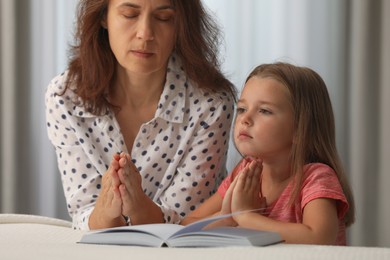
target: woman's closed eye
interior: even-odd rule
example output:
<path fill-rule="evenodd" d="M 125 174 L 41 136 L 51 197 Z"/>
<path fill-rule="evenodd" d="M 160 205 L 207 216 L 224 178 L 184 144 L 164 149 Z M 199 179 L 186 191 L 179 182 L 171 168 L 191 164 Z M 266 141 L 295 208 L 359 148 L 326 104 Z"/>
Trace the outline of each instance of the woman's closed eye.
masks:
<path fill-rule="evenodd" d="M 174 16 L 174 15 L 173 11 L 169 10 L 165 10 L 167 11 L 162 11 L 154 15 L 155 19 L 157 19 L 159 21 L 164 22 L 168 22 L 172 20 Z"/>
<path fill-rule="evenodd" d="M 128 12 L 123 12 L 123 14 L 122 14 L 125 18 L 130 19 L 138 17 L 140 13 L 139 11 L 126 11 Z"/>
<path fill-rule="evenodd" d="M 158 21 L 164 22 L 168 22 L 172 20 L 174 16 L 174 12 L 171 10 L 162 10 L 164 11 L 159 11 L 153 15 L 154 19 L 155 19 Z M 122 14 L 125 18 L 129 19 L 133 19 L 138 17 L 140 14 L 141 13 L 137 10 L 128 10 Z"/>

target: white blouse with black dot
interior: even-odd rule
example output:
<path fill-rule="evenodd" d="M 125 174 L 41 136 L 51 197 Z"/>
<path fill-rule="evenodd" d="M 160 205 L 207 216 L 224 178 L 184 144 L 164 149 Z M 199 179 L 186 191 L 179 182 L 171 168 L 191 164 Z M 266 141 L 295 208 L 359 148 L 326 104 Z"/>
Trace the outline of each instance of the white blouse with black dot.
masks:
<path fill-rule="evenodd" d="M 144 192 L 162 209 L 166 223 L 178 223 L 189 211 L 193 210 L 213 193 L 220 180 L 226 176 L 226 160 L 234 105 L 232 97 L 224 93 L 214 94 L 202 92 L 187 79 L 177 59 L 171 57 L 168 68 L 166 83 L 153 119 L 142 125 L 131 149 L 131 156 L 142 177 L 142 185 Z M 55 148 L 69 214 L 73 218 L 73 228 L 88 230 L 88 220 L 101 189 L 101 179 L 110 164 L 113 154 L 121 151 L 128 152 L 121 131 L 113 113 L 109 112 L 104 116 L 96 116 L 85 111 L 84 107 L 76 105 L 80 100 L 70 88 L 62 95 L 67 77 L 67 71 L 51 80 L 45 96 L 48 137 Z"/>

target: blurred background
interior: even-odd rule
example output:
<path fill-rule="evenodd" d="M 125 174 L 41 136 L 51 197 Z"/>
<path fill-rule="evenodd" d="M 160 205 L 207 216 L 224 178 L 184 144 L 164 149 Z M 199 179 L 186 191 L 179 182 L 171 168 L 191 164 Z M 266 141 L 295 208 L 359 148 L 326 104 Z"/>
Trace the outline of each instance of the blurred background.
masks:
<path fill-rule="evenodd" d="M 258 64 L 279 61 L 287 61 L 297 65 L 308 66 L 315 70 L 324 78 L 330 92 L 336 119 L 337 144 L 351 183 L 356 201 L 357 221 L 349 230 L 349 243 L 353 246 L 377 246 L 390 247 L 390 226 L 387 222 L 390 218 L 390 58 L 390 0 L 203 0 L 208 9 L 214 14 L 224 32 L 224 39 L 220 53 L 224 71 L 240 90 L 248 73 Z M 68 47 L 72 40 L 76 0 L 0 0 L 0 103 L 0 213 L 36 214 L 69 220 L 54 151 L 47 138 L 45 118 L 44 95 L 47 85 L 52 78 L 66 69 Z M 228 168 L 232 168 L 240 158 L 231 144 Z"/>

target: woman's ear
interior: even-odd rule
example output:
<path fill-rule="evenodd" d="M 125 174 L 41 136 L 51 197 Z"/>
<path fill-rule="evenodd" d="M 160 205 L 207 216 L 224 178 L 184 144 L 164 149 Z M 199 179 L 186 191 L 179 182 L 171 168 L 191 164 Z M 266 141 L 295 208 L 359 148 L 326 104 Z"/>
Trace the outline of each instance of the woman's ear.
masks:
<path fill-rule="evenodd" d="M 105 29 L 107 29 L 107 22 L 105 18 L 105 16 L 101 21 L 101 26 Z"/>
<path fill-rule="evenodd" d="M 101 26 L 105 29 L 107 29 L 108 28 L 107 23 L 107 13 L 105 13 L 102 18 L 101 22 Z"/>

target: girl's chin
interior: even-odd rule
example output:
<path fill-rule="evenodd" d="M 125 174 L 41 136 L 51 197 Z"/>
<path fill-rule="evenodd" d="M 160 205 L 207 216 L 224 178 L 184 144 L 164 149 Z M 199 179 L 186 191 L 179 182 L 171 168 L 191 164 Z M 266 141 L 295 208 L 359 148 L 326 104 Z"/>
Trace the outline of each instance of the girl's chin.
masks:
<path fill-rule="evenodd" d="M 258 150 L 252 148 L 255 148 L 253 147 L 245 144 L 239 143 L 240 144 L 236 144 L 236 148 L 240 153 L 242 155 L 245 157 L 252 157 L 257 158 L 261 157 Z"/>
<path fill-rule="evenodd" d="M 243 157 L 247 158 L 260 159 L 261 159 L 261 156 L 259 154 L 251 153 L 241 153 Z"/>

